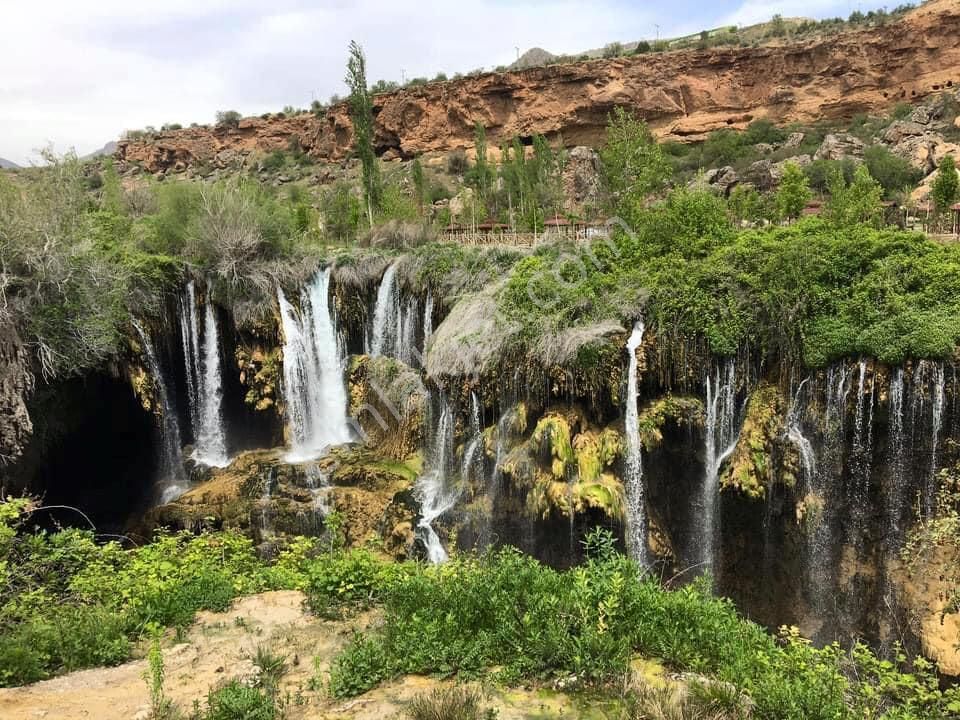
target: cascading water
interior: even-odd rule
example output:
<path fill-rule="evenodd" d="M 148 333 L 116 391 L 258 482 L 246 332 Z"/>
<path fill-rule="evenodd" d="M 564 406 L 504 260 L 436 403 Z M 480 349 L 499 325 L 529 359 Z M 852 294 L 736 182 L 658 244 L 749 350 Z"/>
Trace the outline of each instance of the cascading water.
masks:
<path fill-rule="evenodd" d="M 397 263 L 393 262 L 384 273 L 378 291 L 374 313 L 370 345 L 370 356 L 396 356 L 400 298 L 399 290 L 396 280 Z"/>
<path fill-rule="evenodd" d="M 201 464 L 216 467 L 225 467 L 229 462 L 222 412 L 222 399 L 223 393 L 220 360 L 219 336 L 214 308 L 209 300 L 205 303 L 203 336 L 199 334 L 198 320 L 198 309 L 195 284 L 191 281 L 187 284 L 185 297 L 181 298 L 181 331 L 194 442 L 193 459 Z"/>
<path fill-rule="evenodd" d="M 716 368 L 713 378 L 707 377 L 706 386 L 705 469 L 700 498 L 700 517 L 697 526 L 697 537 L 695 543 L 696 561 L 699 566 L 711 569 L 715 579 L 719 571 L 715 564 L 716 540 L 719 534 L 719 519 L 716 512 L 719 495 L 719 474 L 723 461 L 734 451 L 739 433 L 736 424 L 736 363 L 731 359 L 726 361 L 723 370 Z"/>
<path fill-rule="evenodd" d="M 802 381 L 798 387 L 787 415 L 786 426 L 787 437 L 797 450 L 800 458 L 802 479 L 807 487 L 816 473 L 816 457 L 811 441 L 803 434 L 802 421 L 803 405 L 801 401 L 801 397 L 809 381 L 809 377 Z"/>
<path fill-rule="evenodd" d="M 645 330 L 644 322 L 640 320 L 635 325 L 626 345 L 629 361 L 625 411 L 626 454 L 625 461 L 626 523 L 626 543 L 629 554 L 644 568 L 649 566 L 647 547 L 647 523 L 638 417 L 638 371 L 637 350 L 642 343 Z"/>
<path fill-rule="evenodd" d="M 329 272 L 329 267 L 319 272 L 301 293 L 301 308 L 299 312 L 287 300 L 279 287 L 278 296 L 284 340 L 283 349 L 283 367 L 284 397 L 290 445 L 289 461 L 300 462 L 316 458 L 329 446 L 349 441 L 350 435 L 346 415 L 347 400 L 343 374 L 343 356 L 328 302 Z"/>
<path fill-rule="evenodd" d="M 187 480 L 183 467 L 181 452 L 181 434 L 176 409 L 171 400 L 161 367 L 149 335 L 137 320 L 133 320 L 132 324 L 140 339 L 148 369 L 154 381 L 161 408 L 161 434 L 162 452 L 160 472 L 155 492 L 155 501 L 159 504 L 165 504 L 182 494 L 187 488 Z"/>
<path fill-rule="evenodd" d="M 858 368 L 857 401 L 851 462 L 850 485 L 844 506 L 852 509 L 852 521 L 849 525 L 851 543 L 860 553 L 865 549 L 864 545 L 870 513 L 869 501 L 872 461 L 872 439 L 875 382 L 870 383 L 869 394 L 866 387 L 867 373 L 867 364 L 865 360 L 859 360 Z"/>
<path fill-rule="evenodd" d="M 419 310 L 416 296 L 409 296 L 403 306 L 400 316 L 400 320 L 397 347 L 397 359 L 411 367 L 422 367 L 422 355 L 416 344 L 416 327 L 419 320 Z"/>
<path fill-rule="evenodd" d="M 886 510 L 887 520 L 884 538 L 889 549 L 895 546 L 903 536 L 903 527 L 905 507 L 904 500 L 907 496 L 908 490 L 905 456 L 906 446 L 904 427 L 904 395 L 905 385 L 903 368 L 896 368 L 891 376 L 888 398 L 888 444 L 890 475 L 884 505 Z"/>
<path fill-rule="evenodd" d="M 423 322 L 423 350 L 425 354 L 427 342 L 433 333 L 433 311 L 434 303 L 432 293 L 428 291 L 425 303 Z"/>
<path fill-rule="evenodd" d="M 842 365 L 828 367 L 824 401 L 825 413 L 822 431 L 822 455 L 815 472 L 811 475 L 804 500 L 804 523 L 806 531 L 806 587 L 810 594 L 810 600 L 815 616 L 824 623 L 831 612 L 835 583 L 834 570 L 837 545 L 835 518 L 839 501 L 834 496 L 835 479 L 841 477 L 843 472 L 847 397 L 849 393 L 850 370 Z"/>
<path fill-rule="evenodd" d="M 414 488 L 421 505 L 421 517 L 418 523 L 418 530 L 426 548 L 429 561 L 435 565 L 448 560 L 448 555 L 432 525 L 435 520 L 453 507 L 459 496 L 459 488 L 451 486 L 449 480 L 454 428 L 453 410 L 445 396 L 441 394 L 440 401 L 441 413 L 429 450 L 429 470 L 422 474 Z"/>
<path fill-rule="evenodd" d="M 466 482 L 470 480 L 472 475 L 474 477 L 478 469 L 478 461 L 480 458 L 478 451 L 483 440 L 483 436 L 480 418 L 479 401 L 475 391 L 471 391 L 471 438 L 463 453 L 461 472 L 462 479 Z"/>
<path fill-rule="evenodd" d="M 936 475 L 938 468 L 938 454 L 940 438 L 943 427 L 943 414 L 945 403 L 945 376 L 943 363 L 936 363 L 933 373 L 932 404 L 931 445 L 929 471 L 923 494 L 925 517 L 932 516 L 935 508 L 936 496 Z"/>

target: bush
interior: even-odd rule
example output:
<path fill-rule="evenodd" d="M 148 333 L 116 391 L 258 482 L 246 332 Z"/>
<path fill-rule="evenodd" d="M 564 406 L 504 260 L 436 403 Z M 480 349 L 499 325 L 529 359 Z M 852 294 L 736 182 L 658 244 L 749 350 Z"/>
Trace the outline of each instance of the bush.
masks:
<path fill-rule="evenodd" d="M 223 127 L 236 128 L 242 118 L 241 114 L 239 112 L 232 110 L 226 111 L 218 111 L 216 114 L 216 124 Z"/>
<path fill-rule="evenodd" d="M 237 681 L 232 681 L 221 689 L 211 692 L 208 697 L 208 708 L 203 720 L 274 720 L 277 716 L 277 709 L 272 697 L 258 689 L 244 686 Z"/>
<path fill-rule="evenodd" d="M 634 52 L 636 55 L 645 54 L 651 52 L 652 48 L 651 43 L 645 40 L 643 41 L 639 41 L 636 46 Z"/>
<path fill-rule="evenodd" d="M 867 148 L 864 154 L 864 161 L 870 174 L 883 188 L 886 195 L 890 197 L 897 192 L 912 188 L 920 179 L 920 173 L 913 168 L 908 161 L 894 154 L 884 146 L 878 145 Z"/>
<path fill-rule="evenodd" d="M 448 154 L 447 158 L 446 167 L 447 173 L 451 175 L 464 176 L 469 170 L 471 166 L 464 150 L 460 149 L 456 149 Z"/>
<path fill-rule="evenodd" d="M 410 720 L 481 720 L 492 717 L 492 712 L 484 712 L 481 706 L 482 698 L 478 691 L 462 687 L 455 687 L 444 689 L 438 689 L 429 694 L 422 694 L 417 696 L 412 700 L 405 713 Z"/>

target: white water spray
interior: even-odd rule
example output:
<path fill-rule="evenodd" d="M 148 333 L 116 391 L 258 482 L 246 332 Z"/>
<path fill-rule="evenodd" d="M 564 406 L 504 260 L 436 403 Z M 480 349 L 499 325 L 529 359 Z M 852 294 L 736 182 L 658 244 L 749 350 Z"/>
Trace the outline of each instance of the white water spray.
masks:
<path fill-rule="evenodd" d="M 459 496 L 459 488 L 450 486 L 448 475 L 450 458 L 453 441 L 453 411 L 445 396 L 440 396 L 441 414 L 431 444 L 429 456 L 430 469 L 419 478 L 415 487 L 415 491 L 421 503 L 421 517 L 418 523 L 418 530 L 427 550 L 428 560 L 435 565 L 448 560 L 448 555 L 432 525 L 434 521 L 453 507 Z"/>
<path fill-rule="evenodd" d="M 643 480 L 642 455 L 638 418 L 638 371 L 637 350 L 642 343 L 645 330 L 644 321 L 640 320 L 635 325 L 626 345 L 629 361 L 625 409 L 626 454 L 625 461 L 626 523 L 626 544 L 630 556 L 645 568 L 649 566 L 647 546 L 647 522 L 645 502 L 645 488 Z"/>
<path fill-rule="evenodd" d="M 736 424 L 736 370 L 734 360 L 726 360 L 723 371 L 717 367 L 713 377 L 707 377 L 706 388 L 705 471 L 700 496 L 701 514 L 696 545 L 698 563 L 705 567 L 710 567 L 716 579 L 717 569 L 715 564 L 716 540 L 720 530 L 716 509 L 719 498 L 719 473 L 723 462 L 734 450 L 738 436 Z"/>
<path fill-rule="evenodd" d="M 350 436 L 346 415 L 347 398 L 343 375 L 343 357 L 328 302 L 329 267 L 318 273 L 301 294 L 301 307 L 299 311 L 291 305 L 278 287 L 278 296 L 284 340 L 283 349 L 283 367 L 284 397 L 290 446 L 288 461 L 301 462 L 319 457 L 329 446 L 349 441 Z"/>
<path fill-rule="evenodd" d="M 400 311 L 399 289 L 396 282 L 396 275 L 397 263 L 393 262 L 384 273 L 378 291 L 374 313 L 370 349 L 370 356 L 378 356 L 382 355 L 395 356 L 398 337 L 398 327 Z"/>

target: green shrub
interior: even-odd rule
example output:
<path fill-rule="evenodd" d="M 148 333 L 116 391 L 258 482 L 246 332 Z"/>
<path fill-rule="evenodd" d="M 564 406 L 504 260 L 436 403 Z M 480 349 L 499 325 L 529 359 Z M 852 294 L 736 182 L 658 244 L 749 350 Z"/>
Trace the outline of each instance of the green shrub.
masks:
<path fill-rule="evenodd" d="M 218 111 L 216 114 L 216 121 L 217 125 L 227 127 L 236 128 L 242 118 L 241 114 L 239 112 L 232 110 L 226 111 Z"/>
<path fill-rule="evenodd" d="M 223 687 L 210 693 L 208 697 L 208 708 L 203 720 L 274 720 L 277 716 L 277 710 L 274 700 L 267 694 L 256 688 L 246 687 L 237 681 L 233 681 Z"/>

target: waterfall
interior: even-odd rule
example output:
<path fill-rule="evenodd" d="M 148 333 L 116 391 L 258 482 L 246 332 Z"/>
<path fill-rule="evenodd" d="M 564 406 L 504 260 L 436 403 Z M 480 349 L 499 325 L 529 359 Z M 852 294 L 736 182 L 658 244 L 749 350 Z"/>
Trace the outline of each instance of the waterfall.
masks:
<path fill-rule="evenodd" d="M 626 453 L 625 464 L 626 520 L 626 544 L 630 556 L 645 568 L 649 566 L 647 547 L 647 522 L 645 502 L 645 489 L 643 481 L 642 456 L 638 422 L 638 373 L 637 350 L 642 343 L 645 330 L 644 322 L 640 320 L 635 325 L 626 345 L 629 361 L 625 410 Z"/>
<path fill-rule="evenodd" d="M 465 482 L 469 480 L 475 469 L 476 461 L 480 458 L 477 454 L 483 440 L 483 436 L 480 418 L 480 412 L 479 401 L 475 391 L 471 391 L 471 440 L 464 450 L 461 471 L 461 477 Z"/>
<path fill-rule="evenodd" d="M 857 400 L 852 451 L 850 479 L 852 485 L 848 490 L 844 506 L 851 508 L 853 522 L 849 525 L 852 543 L 859 551 L 863 551 L 865 535 L 868 530 L 870 510 L 870 487 L 872 463 L 872 433 L 875 392 L 875 382 L 871 382 L 869 390 L 869 404 L 866 399 L 868 395 L 866 386 L 867 362 L 861 358 L 858 364 Z"/>
<path fill-rule="evenodd" d="M 943 414 L 945 403 L 945 376 L 943 363 L 936 363 L 933 373 L 932 406 L 930 468 L 924 492 L 925 517 L 931 517 L 935 509 L 937 491 L 936 484 L 936 477 L 938 466 L 938 449 L 943 426 Z"/>
<path fill-rule="evenodd" d="M 398 317 L 400 313 L 399 305 L 400 301 L 399 290 L 396 281 L 397 262 L 393 262 L 386 270 L 381 281 L 378 291 L 375 308 L 370 346 L 370 355 L 375 356 L 383 355 L 392 356 L 396 355 Z"/>
<path fill-rule="evenodd" d="M 219 334 L 213 305 L 208 299 L 205 305 L 203 335 L 199 334 L 197 301 L 194 281 L 189 281 L 186 288 L 186 297 L 181 297 L 181 336 L 183 343 L 194 450 L 192 458 L 200 464 L 216 467 L 225 467 L 229 462 L 222 412 L 222 402 L 223 392 L 221 371 Z"/>
<path fill-rule="evenodd" d="M 301 307 L 299 312 L 288 302 L 282 290 L 277 288 L 283 334 L 283 370 L 284 398 L 290 445 L 288 460 L 298 462 L 319 457 L 328 446 L 350 441 L 346 415 L 347 400 L 343 374 L 343 357 L 328 302 L 329 267 L 317 274 L 301 293 Z"/>
<path fill-rule="evenodd" d="M 435 520 L 453 507 L 459 496 L 459 490 L 455 487 L 450 487 L 449 475 L 451 452 L 453 444 L 454 422 L 452 406 L 441 393 L 440 401 L 441 413 L 429 450 L 429 468 L 418 480 L 415 487 L 416 494 L 421 504 L 421 517 L 418 523 L 418 530 L 426 548 L 429 561 L 435 565 L 448 560 L 448 555 L 432 525 Z"/>
<path fill-rule="evenodd" d="M 734 450 L 738 434 L 736 426 L 736 370 L 734 360 L 726 360 L 723 371 L 717 366 L 713 378 L 707 376 L 706 387 L 705 469 L 700 497 L 701 513 L 698 525 L 698 536 L 696 540 L 697 564 L 711 567 L 715 580 L 718 572 L 715 562 L 716 540 L 719 533 L 719 525 L 716 508 L 719 497 L 719 473 L 723 462 Z"/>
<path fill-rule="evenodd" d="M 416 326 L 419 319 L 419 310 L 416 296 L 410 296 L 404 305 L 400 315 L 399 329 L 397 347 L 397 359 L 411 367 L 422 367 L 422 356 L 416 345 Z"/>
<path fill-rule="evenodd" d="M 800 400 L 805 387 L 809 383 L 809 378 L 805 378 L 798 387 L 787 415 L 786 428 L 787 437 L 797 450 L 800 457 L 802 478 L 807 488 L 816 472 L 816 456 L 811 442 L 803 433 L 801 418 L 803 407 Z"/>
<path fill-rule="evenodd" d="M 141 341 L 143 354 L 154 382 L 160 404 L 161 418 L 161 432 L 162 452 L 160 474 L 155 493 L 155 499 L 158 504 L 166 504 L 186 491 L 187 481 L 183 466 L 181 454 L 181 436 L 176 409 L 171 400 L 161 367 L 149 335 L 136 319 L 131 322 Z"/>
<path fill-rule="evenodd" d="M 887 524 L 885 539 L 890 547 L 895 545 L 903 535 L 903 526 L 905 506 L 904 500 L 908 491 L 905 462 L 904 409 L 904 373 L 902 368 L 897 368 L 891 377 L 888 397 L 889 435 L 888 446 L 890 469 L 890 481 L 885 504 L 887 512 Z"/>
<path fill-rule="evenodd" d="M 192 280 L 187 284 L 185 293 L 180 297 L 180 322 L 181 336 L 185 366 L 185 373 L 191 422 L 191 427 L 195 428 L 199 427 L 199 395 L 197 385 L 200 369 L 200 349 L 199 332 L 197 322 L 197 307 L 195 286 Z"/>
<path fill-rule="evenodd" d="M 423 351 L 425 356 L 427 342 L 433 333 L 433 310 L 434 302 L 432 292 L 428 290 L 425 304 L 423 322 Z"/>

